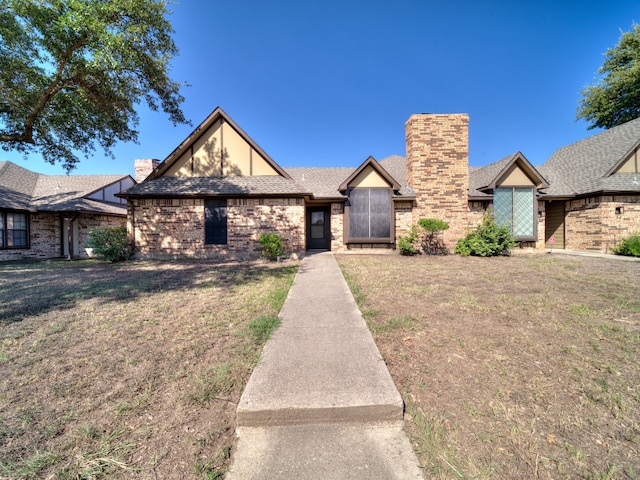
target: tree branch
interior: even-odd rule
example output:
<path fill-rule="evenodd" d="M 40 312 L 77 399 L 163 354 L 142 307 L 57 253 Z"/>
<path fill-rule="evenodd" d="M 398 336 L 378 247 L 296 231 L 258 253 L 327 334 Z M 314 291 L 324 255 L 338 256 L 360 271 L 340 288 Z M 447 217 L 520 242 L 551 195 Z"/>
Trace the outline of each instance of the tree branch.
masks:
<path fill-rule="evenodd" d="M 39 116 L 46 106 L 54 96 L 62 90 L 63 86 L 63 73 L 66 66 L 73 53 L 82 47 L 85 42 L 85 38 L 80 38 L 63 53 L 59 61 L 55 76 L 51 84 L 45 90 L 34 107 L 30 111 L 29 115 L 25 120 L 23 132 L 20 134 L 8 135 L 15 138 L 12 140 L 3 140 L 6 135 L 0 136 L 0 141 L 20 141 L 28 143 L 35 143 L 33 136 L 33 131 L 34 125 Z"/>

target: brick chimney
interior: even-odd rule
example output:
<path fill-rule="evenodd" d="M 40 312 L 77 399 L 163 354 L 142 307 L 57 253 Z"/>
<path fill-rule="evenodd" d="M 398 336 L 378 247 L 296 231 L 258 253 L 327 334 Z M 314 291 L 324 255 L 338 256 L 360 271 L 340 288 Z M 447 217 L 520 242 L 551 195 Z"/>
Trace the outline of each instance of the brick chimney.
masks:
<path fill-rule="evenodd" d="M 406 141 L 406 173 L 407 181 L 416 194 L 416 206 L 413 211 L 414 224 L 420 218 L 436 218 L 446 221 L 451 227 L 442 234 L 446 244 L 452 251 L 457 240 L 465 236 L 468 218 L 468 114 L 414 114 L 405 123 Z"/>
<path fill-rule="evenodd" d="M 134 174 L 136 182 L 140 183 L 145 180 L 158 165 L 159 165 L 160 161 L 155 159 L 136 159 L 134 162 Z"/>

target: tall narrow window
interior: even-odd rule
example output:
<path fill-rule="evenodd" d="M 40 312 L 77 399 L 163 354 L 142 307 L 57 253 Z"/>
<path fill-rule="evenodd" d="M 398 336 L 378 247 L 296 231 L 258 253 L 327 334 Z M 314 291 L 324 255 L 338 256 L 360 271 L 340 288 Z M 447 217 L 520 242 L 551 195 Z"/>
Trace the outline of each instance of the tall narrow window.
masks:
<path fill-rule="evenodd" d="M 355 188 L 349 192 L 349 238 L 352 240 L 386 240 L 391 238 L 391 193 L 389 189 L 383 188 Z"/>
<path fill-rule="evenodd" d="M 23 213 L 5 212 L 0 214 L 0 248 L 25 248 L 29 246 L 28 237 L 28 221 L 27 214 Z"/>
<path fill-rule="evenodd" d="M 226 200 L 210 199 L 205 201 L 205 244 L 211 245 L 222 244 L 227 244 L 227 204 Z"/>
<path fill-rule="evenodd" d="M 507 226 L 511 231 L 514 237 L 519 240 L 535 240 L 535 189 L 527 187 L 494 188 L 494 217 L 497 224 Z"/>

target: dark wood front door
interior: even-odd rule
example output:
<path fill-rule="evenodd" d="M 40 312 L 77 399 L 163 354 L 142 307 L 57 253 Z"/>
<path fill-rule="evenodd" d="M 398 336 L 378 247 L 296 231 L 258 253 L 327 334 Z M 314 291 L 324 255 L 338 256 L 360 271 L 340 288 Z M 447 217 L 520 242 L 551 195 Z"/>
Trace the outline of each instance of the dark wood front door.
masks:
<path fill-rule="evenodd" d="M 330 229 L 329 220 L 330 216 L 328 207 L 309 207 L 307 210 L 307 249 L 330 249 Z"/>

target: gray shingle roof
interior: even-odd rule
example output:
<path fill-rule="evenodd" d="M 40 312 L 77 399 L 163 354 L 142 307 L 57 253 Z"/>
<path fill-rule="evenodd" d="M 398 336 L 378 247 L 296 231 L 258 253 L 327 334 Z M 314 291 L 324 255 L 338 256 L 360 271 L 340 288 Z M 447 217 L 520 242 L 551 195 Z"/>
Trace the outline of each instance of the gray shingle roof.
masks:
<path fill-rule="evenodd" d="M 269 196 L 277 195 L 294 196 L 303 196 L 310 193 L 310 190 L 306 190 L 293 180 L 273 175 L 275 176 L 240 176 L 218 177 L 160 177 L 145 181 L 130 188 L 120 195 L 125 197 L 134 196 L 164 196 L 168 195 L 183 196 Z"/>
<path fill-rule="evenodd" d="M 126 215 L 126 207 L 83 198 L 94 192 L 128 177 L 128 175 L 66 175 L 53 176 L 35 173 L 8 161 L 0 161 L 0 208 L 33 211 L 71 211 Z"/>
<path fill-rule="evenodd" d="M 639 118 L 558 149 L 539 169 L 548 180 L 551 186 L 547 189 L 547 195 L 560 196 L 569 196 L 585 194 L 603 191 L 621 191 L 640 192 L 640 176 L 634 179 L 634 174 L 624 174 L 616 173 L 606 177 L 608 172 L 626 157 L 640 142 L 640 118 Z"/>
<path fill-rule="evenodd" d="M 491 198 L 493 195 L 480 191 L 479 189 L 490 184 L 495 178 L 510 162 L 515 154 L 513 154 L 484 167 L 469 167 L 469 197 L 481 197 Z"/>
<path fill-rule="evenodd" d="M 309 189 L 316 199 L 343 199 L 347 197 L 339 191 L 339 187 L 354 171 L 356 167 L 314 168 L 299 167 L 295 168 L 286 168 L 287 173 L 300 185 L 305 189 Z M 415 195 L 412 189 L 406 185 L 405 164 L 405 157 L 393 155 L 378 162 L 402 187 L 394 196 L 394 198 L 414 198 Z"/>
<path fill-rule="evenodd" d="M 354 168 L 338 167 L 336 168 L 287 168 L 286 171 L 299 185 L 311 192 L 314 198 L 345 198 L 338 190 L 339 185 L 354 171 Z"/>

